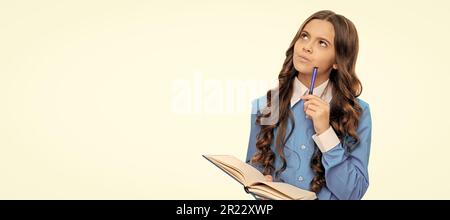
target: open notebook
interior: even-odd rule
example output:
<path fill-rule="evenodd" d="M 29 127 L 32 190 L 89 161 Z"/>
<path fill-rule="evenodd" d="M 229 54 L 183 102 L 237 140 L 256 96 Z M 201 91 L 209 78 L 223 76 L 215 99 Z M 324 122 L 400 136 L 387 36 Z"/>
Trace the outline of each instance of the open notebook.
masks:
<path fill-rule="evenodd" d="M 252 193 L 258 197 L 276 200 L 313 200 L 317 198 L 315 193 L 307 190 L 304 190 L 289 184 L 280 182 L 272 182 L 266 181 L 264 175 L 251 165 L 245 163 L 233 156 L 229 155 L 202 155 L 208 160 L 242 184 L 247 193 Z"/>

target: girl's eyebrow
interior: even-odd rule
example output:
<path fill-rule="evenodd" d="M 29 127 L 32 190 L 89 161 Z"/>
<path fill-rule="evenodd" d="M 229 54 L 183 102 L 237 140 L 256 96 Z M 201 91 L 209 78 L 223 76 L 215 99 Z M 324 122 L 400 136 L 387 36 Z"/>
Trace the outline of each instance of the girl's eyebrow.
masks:
<path fill-rule="evenodd" d="M 317 37 L 317 38 L 325 41 L 330 44 L 331 44 L 329 40 L 323 37 Z M 309 34 L 310 33 L 305 30 L 301 31 L 307 33 L 305 34 L 312 36 Z"/>

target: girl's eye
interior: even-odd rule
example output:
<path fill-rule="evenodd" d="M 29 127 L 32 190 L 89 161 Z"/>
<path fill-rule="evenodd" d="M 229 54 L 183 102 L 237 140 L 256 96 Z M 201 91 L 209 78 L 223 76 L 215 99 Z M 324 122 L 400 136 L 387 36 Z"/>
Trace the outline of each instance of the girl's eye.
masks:
<path fill-rule="evenodd" d="M 327 43 L 325 41 L 321 41 L 319 42 L 322 47 L 327 47 Z"/>
<path fill-rule="evenodd" d="M 306 34 L 304 33 L 302 33 L 301 36 L 302 39 L 307 39 L 308 38 Z"/>

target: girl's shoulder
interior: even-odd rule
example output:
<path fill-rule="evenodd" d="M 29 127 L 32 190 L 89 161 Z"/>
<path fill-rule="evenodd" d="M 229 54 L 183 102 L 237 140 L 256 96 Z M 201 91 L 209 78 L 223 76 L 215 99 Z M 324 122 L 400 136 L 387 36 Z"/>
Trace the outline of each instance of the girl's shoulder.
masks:
<path fill-rule="evenodd" d="M 259 114 L 259 113 L 267 104 L 267 97 L 268 96 L 264 95 L 252 100 L 252 110 L 251 114 Z"/>
<path fill-rule="evenodd" d="M 363 110 L 363 111 L 368 110 L 369 110 L 369 104 L 365 101 L 360 98 L 356 98 L 358 102 Z"/>

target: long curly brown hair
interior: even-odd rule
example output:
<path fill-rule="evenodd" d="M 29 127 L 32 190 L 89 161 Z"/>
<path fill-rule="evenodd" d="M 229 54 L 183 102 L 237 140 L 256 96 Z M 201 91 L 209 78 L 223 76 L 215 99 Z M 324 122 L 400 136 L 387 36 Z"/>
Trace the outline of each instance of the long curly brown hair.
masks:
<path fill-rule="evenodd" d="M 362 93 L 362 86 L 355 72 L 355 67 L 358 51 L 358 37 L 356 29 L 353 23 L 343 16 L 328 10 L 324 10 L 315 13 L 305 20 L 299 29 L 286 52 L 286 57 L 281 70 L 278 76 L 279 114 L 279 121 L 273 125 L 261 125 L 261 118 L 270 116 L 270 112 L 258 115 L 255 122 L 262 127 L 256 138 L 256 145 L 257 151 L 252 158 L 252 163 L 258 164 L 262 166 L 264 175 L 271 175 L 275 172 L 275 179 L 286 169 L 287 165 L 284 153 L 284 147 L 286 142 L 293 132 L 295 125 L 290 107 L 290 101 L 293 91 L 293 80 L 298 73 L 293 64 L 293 58 L 294 46 L 306 24 L 313 19 L 318 19 L 328 21 L 334 26 L 335 32 L 335 36 L 334 40 L 337 69 L 332 69 L 329 78 L 332 88 L 333 97 L 330 103 L 330 124 L 338 136 L 341 142 L 349 152 L 358 144 L 359 138 L 356 131 L 362 111 L 361 107 L 356 99 Z M 311 159 L 310 166 L 315 175 L 310 184 L 311 191 L 319 192 L 326 183 L 324 167 L 321 160 L 322 154 L 315 144 L 315 151 Z M 278 130 L 275 143 L 275 150 L 280 157 L 282 164 L 281 168 L 275 171 L 274 161 L 275 161 L 275 154 L 271 149 L 271 145 L 274 135 L 274 129 L 278 127 Z M 266 94 L 267 100 L 267 108 L 272 105 L 271 89 Z M 289 120 L 292 124 L 292 128 L 286 137 L 286 129 Z"/>

